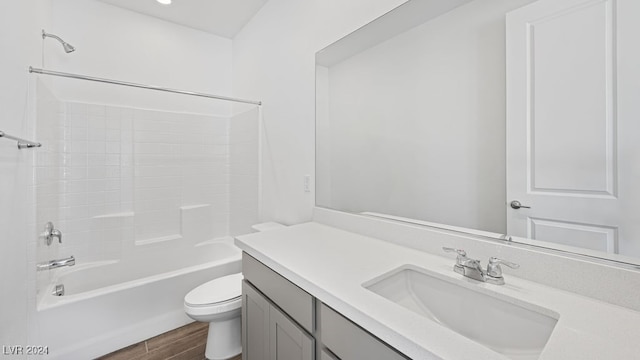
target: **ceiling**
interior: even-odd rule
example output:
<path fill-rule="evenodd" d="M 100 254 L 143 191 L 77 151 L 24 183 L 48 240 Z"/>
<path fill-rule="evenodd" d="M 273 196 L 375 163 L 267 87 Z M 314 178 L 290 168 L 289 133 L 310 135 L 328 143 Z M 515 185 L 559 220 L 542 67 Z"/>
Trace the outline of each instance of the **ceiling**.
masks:
<path fill-rule="evenodd" d="M 260 9 L 268 0 L 173 0 L 172 5 L 161 5 L 155 0 L 99 0 L 105 3 L 182 25 L 205 31 L 222 37 L 233 38 L 242 28 Z"/>

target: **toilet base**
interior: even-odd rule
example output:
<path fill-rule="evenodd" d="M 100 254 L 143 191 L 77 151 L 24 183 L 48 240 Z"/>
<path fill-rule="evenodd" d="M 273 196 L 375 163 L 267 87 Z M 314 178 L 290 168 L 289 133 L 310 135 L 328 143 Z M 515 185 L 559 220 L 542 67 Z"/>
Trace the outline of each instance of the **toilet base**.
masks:
<path fill-rule="evenodd" d="M 226 360 L 235 356 L 236 356 L 242 352 L 241 335 L 241 316 L 236 316 L 229 319 L 218 321 L 209 322 L 208 334 L 205 355 L 208 360 Z"/>

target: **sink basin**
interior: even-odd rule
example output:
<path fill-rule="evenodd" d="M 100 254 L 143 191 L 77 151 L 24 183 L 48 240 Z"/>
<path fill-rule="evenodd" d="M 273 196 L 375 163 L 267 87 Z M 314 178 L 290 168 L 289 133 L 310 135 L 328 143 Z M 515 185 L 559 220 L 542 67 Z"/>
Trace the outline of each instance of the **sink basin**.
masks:
<path fill-rule="evenodd" d="M 474 289 L 477 284 L 454 279 L 411 265 L 405 265 L 362 284 L 369 290 L 428 319 L 436 322 L 470 339 L 512 359 L 537 359 L 544 348 L 559 318 L 558 314 L 543 308 L 498 294 L 490 295 L 482 292 L 490 292 L 485 289 Z"/>

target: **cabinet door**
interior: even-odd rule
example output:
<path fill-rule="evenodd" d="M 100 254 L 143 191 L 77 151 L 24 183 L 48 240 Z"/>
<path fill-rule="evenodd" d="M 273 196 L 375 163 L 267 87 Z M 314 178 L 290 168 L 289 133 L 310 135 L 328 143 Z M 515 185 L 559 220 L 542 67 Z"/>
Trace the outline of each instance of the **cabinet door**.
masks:
<path fill-rule="evenodd" d="M 255 290 L 244 280 L 242 286 L 243 291 L 242 312 L 242 328 L 243 360 L 265 360 L 269 359 L 269 337 L 270 325 L 269 321 L 270 311 L 270 306 L 267 300 L 259 293 Z"/>
<path fill-rule="evenodd" d="M 270 330 L 269 334 L 270 338 L 270 349 L 271 355 L 270 360 L 312 360 L 314 352 L 314 340 L 304 330 L 294 323 L 274 306 L 270 306 Z"/>
<path fill-rule="evenodd" d="M 323 349 L 321 352 L 321 357 L 320 355 L 321 360 L 339 360 L 339 359 L 329 352 L 327 350 Z"/>

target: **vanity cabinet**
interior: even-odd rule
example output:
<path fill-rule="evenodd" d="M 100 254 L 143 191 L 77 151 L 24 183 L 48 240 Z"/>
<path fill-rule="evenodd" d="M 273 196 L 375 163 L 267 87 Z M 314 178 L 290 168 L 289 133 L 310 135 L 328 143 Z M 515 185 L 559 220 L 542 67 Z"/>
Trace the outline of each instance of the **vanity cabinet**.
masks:
<path fill-rule="evenodd" d="M 290 319 L 252 286 L 247 281 L 243 281 L 243 306 L 242 310 L 243 352 L 243 360 L 314 360 L 314 339 L 296 323 Z"/>
<path fill-rule="evenodd" d="M 242 288 L 242 326 L 243 360 L 311 360 L 315 359 L 326 360 L 406 360 L 407 358 L 288 280 L 246 253 L 243 253 L 243 272 L 245 277 Z"/>
<path fill-rule="evenodd" d="M 243 360 L 313 360 L 315 351 L 315 341 L 312 335 L 313 308 L 314 300 L 309 294 L 248 255 L 243 254 L 243 272 L 245 277 L 242 288 L 242 326 Z"/>

